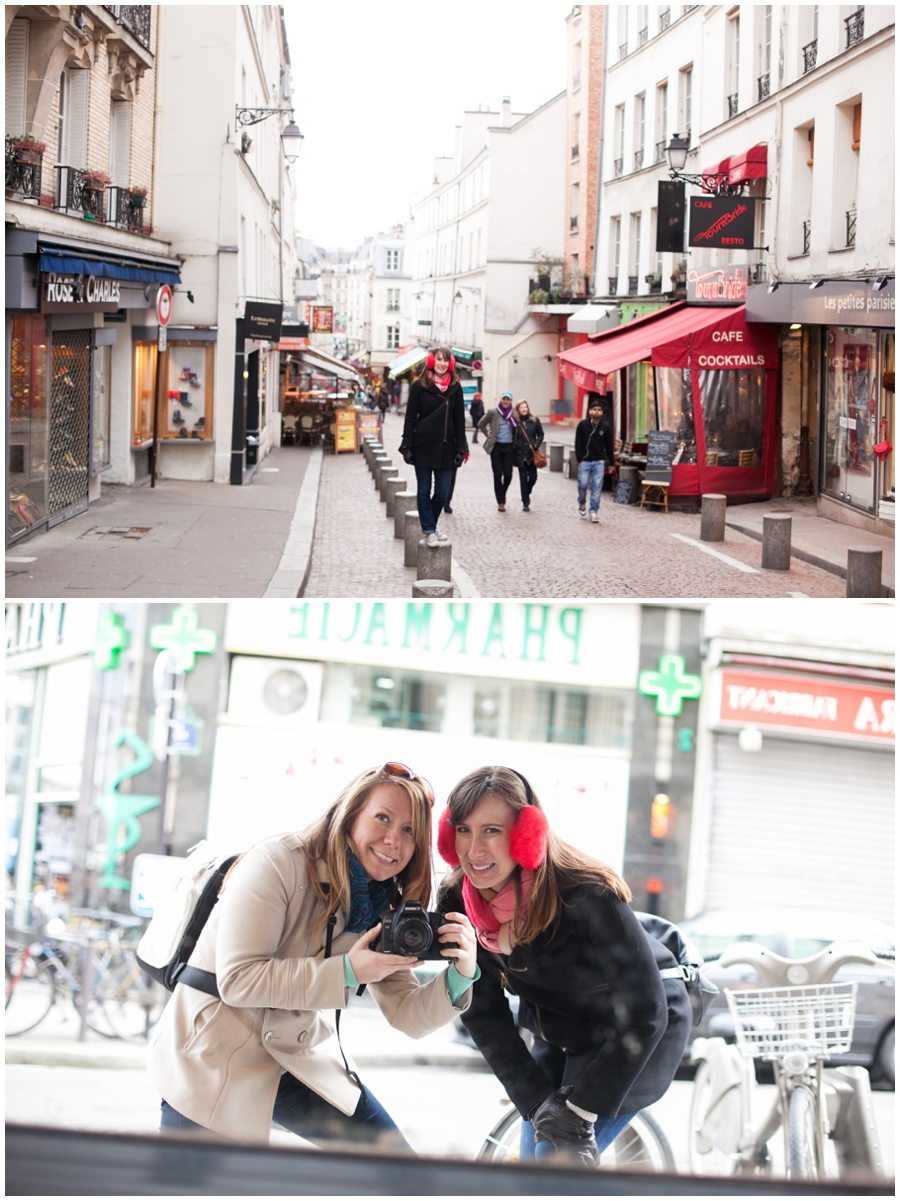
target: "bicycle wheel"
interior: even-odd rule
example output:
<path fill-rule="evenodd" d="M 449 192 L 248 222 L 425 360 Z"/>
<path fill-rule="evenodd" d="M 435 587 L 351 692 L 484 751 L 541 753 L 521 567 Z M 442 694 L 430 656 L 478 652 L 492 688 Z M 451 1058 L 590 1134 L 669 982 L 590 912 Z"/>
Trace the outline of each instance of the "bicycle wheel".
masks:
<path fill-rule="evenodd" d="M 7 948 L 5 959 L 6 996 L 5 1001 L 5 1033 L 7 1037 L 15 1037 L 34 1029 L 46 1017 L 53 1005 L 55 994 L 55 975 L 48 966 L 31 956 L 27 948 Z"/>
<path fill-rule="evenodd" d="M 95 993 L 111 1032 L 111 1036 L 131 1042 L 145 1041 L 162 1012 L 166 999 L 165 990 L 142 971 L 137 963 L 126 956 L 123 960 L 109 969 L 96 984 Z"/>
<path fill-rule="evenodd" d="M 728 1176 L 734 1174 L 738 1160 L 737 1156 L 743 1123 L 741 1096 L 739 1086 L 730 1087 L 720 1098 L 714 1100 L 712 1071 L 708 1061 L 701 1061 L 696 1074 L 691 1099 L 689 1126 L 689 1161 L 693 1175 Z"/>
<path fill-rule="evenodd" d="M 811 1090 L 801 1084 L 793 1090 L 790 1096 L 788 1118 L 788 1142 L 789 1152 L 788 1175 L 790 1179 L 819 1179 L 822 1174 L 816 1133 L 817 1115 L 817 1107 L 816 1100 Z"/>
<path fill-rule="evenodd" d="M 640 1169 L 657 1172 L 675 1172 L 674 1156 L 662 1129 L 650 1114 L 642 1111 L 636 1114 L 629 1125 L 601 1155 L 600 1170 L 626 1169 L 631 1170 Z M 487 1137 L 476 1158 L 493 1162 L 514 1163 L 519 1161 L 519 1146 L 522 1118 L 514 1107 L 499 1120 Z"/>

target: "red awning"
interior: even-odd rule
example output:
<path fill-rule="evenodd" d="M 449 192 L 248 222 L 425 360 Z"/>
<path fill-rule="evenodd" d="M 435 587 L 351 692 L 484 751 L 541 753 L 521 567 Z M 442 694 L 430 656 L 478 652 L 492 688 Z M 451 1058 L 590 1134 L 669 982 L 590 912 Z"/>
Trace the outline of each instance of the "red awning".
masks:
<path fill-rule="evenodd" d="M 729 156 L 706 170 L 702 174 L 726 176 L 724 183 L 728 185 L 743 184 L 755 179 L 765 179 L 767 174 L 767 143 L 759 143 L 741 154 Z M 704 191 L 713 192 L 718 181 L 714 180 L 704 187 Z"/>
<path fill-rule="evenodd" d="M 606 392 L 606 376 L 622 367 L 648 359 L 656 366 L 693 367 L 706 370 L 737 369 L 755 367 L 774 368 L 778 366 L 777 341 L 773 327 L 760 324 L 747 325 L 744 306 L 721 308 L 678 305 L 637 319 L 625 326 L 602 333 L 584 344 L 558 354 L 561 374 L 581 388 Z"/>

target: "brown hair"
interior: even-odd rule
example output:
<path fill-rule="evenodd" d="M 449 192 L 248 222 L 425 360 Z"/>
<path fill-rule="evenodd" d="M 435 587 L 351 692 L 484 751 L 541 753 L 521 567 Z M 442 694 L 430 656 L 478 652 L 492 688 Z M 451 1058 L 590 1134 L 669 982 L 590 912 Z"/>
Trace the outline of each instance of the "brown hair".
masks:
<path fill-rule="evenodd" d="M 425 365 L 418 379 L 423 387 L 430 389 L 436 386 L 434 382 L 435 376 L 434 370 Z M 449 361 L 454 357 L 450 348 L 441 346 L 436 348 L 428 353 L 434 356 L 443 355 Z M 451 384 L 460 382 L 455 367 L 451 373 Z"/>
<path fill-rule="evenodd" d="M 513 937 L 518 942 L 530 942 L 557 923 L 563 904 L 562 892 L 582 883 L 598 883 L 622 900 L 631 901 L 631 892 L 624 880 L 611 867 L 579 850 L 548 830 L 547 854 L 535 873 L 525 917 L 519 917 L 521 869 L 517 867 L 513 877 L 516 894 L 516 916 L 513 920 Z M 449 820 L 455 826 L 467 818 L 482 798 L 488 795 L 499 796 L 517 815 L 530 804 L 524 781 L 513 771 L 507 767 L 487 766 L 471 772 L 454 786 L 448 798 Z M 449 887 L 461 882 L 464 870 L 457 866 L 449 876 L 445 886 Z M 543 809 L 532 788 L 530 800 L 537 808 Z"/>

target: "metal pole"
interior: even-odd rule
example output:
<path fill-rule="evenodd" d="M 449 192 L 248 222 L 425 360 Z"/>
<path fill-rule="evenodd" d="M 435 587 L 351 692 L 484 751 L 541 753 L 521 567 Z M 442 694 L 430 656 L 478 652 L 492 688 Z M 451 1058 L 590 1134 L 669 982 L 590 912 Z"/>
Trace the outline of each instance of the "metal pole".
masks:
<path fill-rule="evenodd" d="M 245 427 L 246 415 L 244 365 L 245 322 L 243 318 L 238 318 L 235 323 L 235 346 L 232 429 L 232 449 L 230 479 L 231 485 L 243 485 L 245 473 L 246 435 Z"/>
<path fill-rule="evenodd" d="M 89 932 L 87 941 L 84 948 L 84 957 L 80 982 L 81 992 L 80 1023 L 78 1041 L 83 1042 L 87 1041 L 88 1025 L 88 1009 L 92 989 L 94 972 L 93 955 L 93 932 Z M 115 837 L 115 830 L 111 836 Z"/>

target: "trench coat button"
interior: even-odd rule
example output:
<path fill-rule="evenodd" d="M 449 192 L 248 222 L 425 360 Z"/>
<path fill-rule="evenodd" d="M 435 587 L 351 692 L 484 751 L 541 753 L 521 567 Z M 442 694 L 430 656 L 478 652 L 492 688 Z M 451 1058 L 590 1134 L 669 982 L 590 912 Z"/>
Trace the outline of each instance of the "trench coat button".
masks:
<path fill-rule="evenodd" d="M 264 1036 L 264 1042 L 267 1044 L 271 1044 L 274 1040 L 275 1036 L 273 1031 L 267 1031 Z"/>
<path fill-rule="evenodd" d="M 308 1031 L 302 1031 L 298 1036 L 298 1042 L 303 1043 L 308 1039 Z"/>

